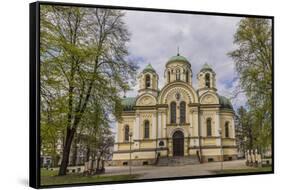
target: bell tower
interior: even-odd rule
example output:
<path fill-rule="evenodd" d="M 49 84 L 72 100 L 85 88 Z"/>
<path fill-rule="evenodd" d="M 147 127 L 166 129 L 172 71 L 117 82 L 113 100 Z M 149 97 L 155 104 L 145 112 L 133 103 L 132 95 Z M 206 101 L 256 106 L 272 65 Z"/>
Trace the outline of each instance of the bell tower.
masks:
<path fill-rule="evenodd" d="M 155 96 L 157 96 L 158 90 L 158 75 L 154 69 L 151 64 L 148 64 L 140 74 L 138 77 L 139 89 L 138 91 L 140 95 L 144 93 L 149 93 Z"/>
<path fill-rule="evenodd" d="M 175 56 L 173 56 L 167 61 L 165 70 L 164 74 L 165 84 L 169 84 L 170 83 L 179 81 L 184 82 L 190 85 L 192 85 L 192 74 L 191 65 L 187 59 L 183 56 L 182 57 L 179 53 Z"/>
<path fill-rule="evenodd" d="M 198 89 L 199 95 L 200 97 L 204 92 L 208 91 L 212 91 L 216 92 L 217 91 L 216 86 L 216 74 L 210 66 L 206 62 L 200 71 L 197 75 L 197 79 L 199 83 Z"/>

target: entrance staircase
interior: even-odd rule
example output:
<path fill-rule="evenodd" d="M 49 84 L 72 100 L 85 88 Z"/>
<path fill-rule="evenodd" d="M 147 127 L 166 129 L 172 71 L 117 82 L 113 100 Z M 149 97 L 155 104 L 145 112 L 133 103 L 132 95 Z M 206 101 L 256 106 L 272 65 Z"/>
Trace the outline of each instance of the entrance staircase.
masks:
<path fill-rule="evenodd" d="M 200 163 L 197 157 L 198 156 L 180 156 L 178 157 L 159 157 L 157 161 L 156 165 L 161 166 L 174 166 L 189 165 L 198 164 Z"/>

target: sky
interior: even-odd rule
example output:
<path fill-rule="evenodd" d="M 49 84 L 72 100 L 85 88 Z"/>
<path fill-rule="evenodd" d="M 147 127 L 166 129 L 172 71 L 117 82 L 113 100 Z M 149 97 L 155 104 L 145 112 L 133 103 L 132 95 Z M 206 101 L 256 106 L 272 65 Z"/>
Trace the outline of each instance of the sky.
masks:
<path fill-rule="evenodd" d="M 216 78 L 218 93 L 229 98 L 231 97 L 236 85 L 239 83 L 235 70 L 234 64 L 231 58 L 227 56 L 227 53 L 234 50 L 233 37 L 241 18 L 237 17 L 214 16 L 206 15 L 197 15 L 173 13 L 150 12 L 138 11 L 125 11 L 124 21 L 131 35 L 128 45 L 130 59 L 138 63 L 139 67 L 138 73 L 142 71 L 146 65 L 150 63 L 159 75 L 159 88 L 161 89 L 164 85 L 164 75 L 165 65 L 169 58 L 177 54 L 178 46 L 180 55 L 184 56 L 191 64 L 193 75 L 192 85 L 197 89 L 197 81 L 196 76 L 204 64 L 208 63 L 216 73 Z M 240 106 L 245 105 L 246 101 L 245 95 L 241 94 L 236 98 L 231 100 L 235 110 Z M 138 85 L 132 86 L 132 90 L 126 93 L 126 97 L 137 96 Z"/>

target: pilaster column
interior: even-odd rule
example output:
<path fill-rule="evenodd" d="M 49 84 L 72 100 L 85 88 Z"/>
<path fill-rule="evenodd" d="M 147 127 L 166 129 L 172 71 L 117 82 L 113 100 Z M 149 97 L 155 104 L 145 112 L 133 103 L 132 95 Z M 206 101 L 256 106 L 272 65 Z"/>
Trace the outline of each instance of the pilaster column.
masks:
<path fill-rule="evenodd" d="M 194 128 L 193 125 L 193 112 L 191 109 L 189 112 L 189 124 L 190 122 L 188 133 L 189 131 L 189 135 L 192 136 L 194 135 L 193 128 Z"/>
<path fill-rule="evenodd" d="M 184 138 L 184 156 L 188 156 L 188 147 L 189 149 L 188 144 L 188 138 Z"/>
<path fill-rule="evenodd" d="M 220 137 L 220 135 L 224 135 L 222 133 L 223 132 L 220 126 L 220 120 L 219 113 L 217 110 L 215 117 L 215 135 L 218 137 Z M 216 141 L 216 145 L 219 146 L 220 146 L 222 142 L 220 141 L 222 141 L 221 138 L 218 138 Z M 220 131 L 221 129 L 221 134 L 219 134 L 219 129 Z"/>
<path fill-rule="evenodd" d="M 180 105 L 179 101 L 176 101 L 176 123 L 179 124 L 180 122 L 180 111 L 179 108 L 180 107 L 179 103 Z"/>
<path fill-rule="evenodd" d="M 164 112 L 163 115 L 163 124 L 162 137 L 165 138 L 167 137 L 167 131 L 166 133 L 167 128 L 166 124 L 167 116 L 167 112 Z"/>
<path fill-rule="evenodd" d="M 115 139 L 115 143 L 118 143 L 119 141 L 119 133 L 121 133 L 121 128 L 119 132 L 118 123 L 118 122 L 115 123 L 116 130 Z M 114 151 L 118 151 L 118 144 L 114 144 Z"/>
<path fill-rule="evenodd" d="M 120 132 L 118 126 L 118 122 L 116 122 L 115 125 L 116 130 L 115 139 L 115 143 L 118 142 L 119 142 L 119 134 Z M 120 130 L 121 130 L 121 129 L 120 128 Z"/>
<path fill-rule="evenodd" d="M 156 137 L 156 113 L 153 113 L 152 118 L 152 139 L 155 139 Z"/>
<path fill-rule="evenodd" d="M 170 139 L 168 139 L 168 150 L 169 148 L 168 152 L 169 150 L 169 155 L 167 156 L 172 157 L 173 155 L 173 149 L 172 140 Z"/>
<path fill-rule="evenodd" d="M 232 118 L 232 122 L 230 123 L 232 123 L 231 128 L 230 132 L 231 131 L 230 137 L 232 138 L 235 138 L 235 127 L 234 118 Z M 234 145 L 236 145 L 236 140 L 234 140 Z"/>
<path fill-rule="evenodd" d="M 134 134 L 135 138 L 135 139 L 139 140 L 140 139 L 139 135 L 140 131 L 140 116 L 138 112 L 136 115 L 135 126 L 135 131 L 134 132 L 135 136 Z"/>
<path fill-rule="evenodd" d="M 158 138 L 162 138 L 161 130 L 162 126 L 162 112 L 159 112 L 158 115 L 158 124 L 157 129 L 158 127 L 158 134 L 157 132 L 158 136 L 157 134 Z"/>

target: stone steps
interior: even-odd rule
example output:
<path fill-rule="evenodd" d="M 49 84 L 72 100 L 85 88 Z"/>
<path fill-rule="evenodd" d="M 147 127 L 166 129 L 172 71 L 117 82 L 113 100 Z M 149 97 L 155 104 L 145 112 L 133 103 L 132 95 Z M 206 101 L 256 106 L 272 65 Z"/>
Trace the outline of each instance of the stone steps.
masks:
<path fill-rule="evenodd" d="M 160 166 L 177 166 L 186 165 L 199 164 L 198 158 L 195 156 L 187 156 L 185 157 L 160 157 L 158 160 L 158 161 L 157 165 Z"/>

